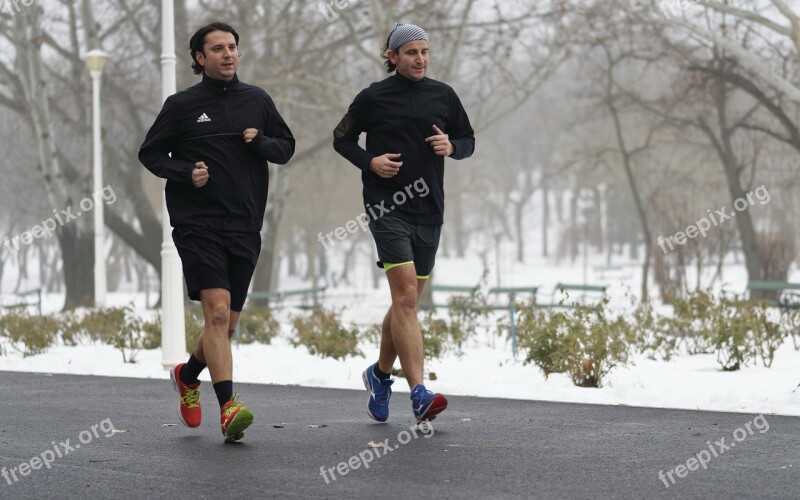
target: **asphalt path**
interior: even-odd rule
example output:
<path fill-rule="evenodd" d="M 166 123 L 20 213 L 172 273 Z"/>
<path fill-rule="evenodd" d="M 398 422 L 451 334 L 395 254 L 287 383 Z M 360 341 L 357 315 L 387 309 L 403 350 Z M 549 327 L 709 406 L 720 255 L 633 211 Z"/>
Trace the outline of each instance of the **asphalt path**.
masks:
<path fill-rule="evenodd" d="M 137 379 L 0 372 L 0 498 L 72 499 L 137 498 L 193 499 L 198 498 L 477 498 L 800 498 L 800 418 L 777 416 L 592 405 L 450 396 L 450 407 L 429 426 L 415 426 L 407 393 L 394 393 L 388 424 L 373 423 L 365 413 L 366 392 L 289 386 L 235 384 L 235 389 L 256 416 L 242 443 L 225 445 L 219 428 L 218 407 L 210 384 L 201 385 L 204 420 L 198 429 L 183 428 L 176 416 L 177 398 L 168 380 Z"/>

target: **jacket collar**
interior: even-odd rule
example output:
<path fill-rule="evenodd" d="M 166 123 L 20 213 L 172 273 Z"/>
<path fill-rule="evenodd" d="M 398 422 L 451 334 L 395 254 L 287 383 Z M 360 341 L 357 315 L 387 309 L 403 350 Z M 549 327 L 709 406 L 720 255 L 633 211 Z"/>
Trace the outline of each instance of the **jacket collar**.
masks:
<path fill-rule="evenodd" d="M 399 84 L 412 87 L 418 85 L 422 84 L 427 81 L 427 77 L 425 77 L 421 80 L 417 81 L 409 79 L 397 72 L 396 71 L 392 78 Z"/>
<path fill-rule="evenodd" d="M 202 80 L 202 85 L 208 88 L 217 92 L 223 92 L 227 90 L 235 89 L 239 84 L 238 74 L 235 74 L 232 80 L 228 81 L 219 80 L 215 79 L 209 77 L 204 74 Z"/>

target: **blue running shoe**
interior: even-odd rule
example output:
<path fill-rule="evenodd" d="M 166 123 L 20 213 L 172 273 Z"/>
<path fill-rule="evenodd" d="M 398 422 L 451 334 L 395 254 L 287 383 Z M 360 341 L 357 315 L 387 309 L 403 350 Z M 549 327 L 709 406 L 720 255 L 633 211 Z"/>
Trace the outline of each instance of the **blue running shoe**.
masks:
<path fill-rule="evenodd" d="M 375 375 L 374 370 L 377 365 L 377 363 L 367 368 L 362 374 L 362 378 L 365 386 L 370 395 L 367 405 L 367 414 L 373 419 L 379 422 L 386 422 L 389 415 L 389 400 L 391 396 L 391 386 L 395 380 L 391 379 L 381 380 Z"/>
<path fill-rule="evenodd" d="M 434 420 L 436 416 L 447 408 L 448 403 L 446 398 L 441 394 L 432 392 L 426 389 L 424 385 L 418 384 L 412 389 L 411 393 L 412 407 L 418 424 L 424 421 L 430 421 Z"/>

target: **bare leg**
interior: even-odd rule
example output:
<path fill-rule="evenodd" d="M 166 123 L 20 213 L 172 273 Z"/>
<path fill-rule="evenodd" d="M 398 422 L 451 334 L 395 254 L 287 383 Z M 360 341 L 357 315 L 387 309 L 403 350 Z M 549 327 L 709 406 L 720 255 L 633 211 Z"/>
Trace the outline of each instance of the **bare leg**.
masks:
<path fill-rule="evenodd" d="M 392 339 L 391 324 L 391 306 L 385 316 L 382 325 L 382 334 L 378 367 L 383 373 L 390 373 L 397 358 L 397 352 Z M 418 301 L 428 280 L 426 279 L 417 279 L 417 297 Z"/>
<path fill-rule="evenodd" d="M 240 313 L 235 311 L 230 311 L 230 318 L 228 330 L 228 335 L 229 341 L 235 335 L 236 327 Z M 205 364 L 206 363 L 203 351 L 202 340 L 202 334 L 196 344 L 195 348 L 193 352 L 194 356 L 201 362 Z"/>
<path fill-rule="evenodd" d="M 391 290 L 392 304 L 389 315 L 389 328 L 394 349 L 400 360 L 403 371 L 410 388 L 423 383 L 423 344 L 417 316 L 418 288 L 415 267 L 411 265 L 402 265 L 389 270 L 387 274 Z M 385 349 L 381 347 L 382 355 Z M 392 353 L 387 352 L 387 357 Z M 386 358 L 383 362 L 389 362 Z"/>
<path fill-rule="evenodd" d="M 207 365 L 211 375 L 212 383 L 228 380 L 232 380 L 232 357 L 229 338 L 232 315 L 230 309 L 230 295 L 227 289 L 209 289 L 201 291 L 201 302 L 203 309 L 205 321 L 205 326 L 194 352 L 196 358 Z"/>

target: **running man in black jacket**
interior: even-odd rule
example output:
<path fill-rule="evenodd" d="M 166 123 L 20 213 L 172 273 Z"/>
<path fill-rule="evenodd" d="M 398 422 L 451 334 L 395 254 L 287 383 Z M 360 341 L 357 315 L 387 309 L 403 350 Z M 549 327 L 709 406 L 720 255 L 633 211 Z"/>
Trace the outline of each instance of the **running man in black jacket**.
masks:
<path fill-rule="evenodd" d="M 363 379 L 369 394 L 368 415 L 381 423 L 388 419 L 388 405 L 393 381 L 389 375 L 398 356 L 411 391 L 412 407 L 417 421 L 431 420 L 448 406 L 446 398 L 427 390 L 423 384 L 423 341 L 417 317 L 417 302 L 434 265 L 444 213 L 444 158 L 466 159 L 474 152 L 474 133 L 462 104 L 452 88 L 425 76 L 429 60 L 428 34 L 416 25 L 398 24 L 390 34 L 384 50 L 388 71 L 396 74 L 361 91 L 334 132 L 334 149 L 362 171 L 363 199 L 380 260 L 379 264 L 386 272 L 393 302 L 383 321 L 379 360 L 363 373 Z M 361 132 L 366 132 L 366 150 L 358 145 Z"/>
<path fill-rule="evenodd" d="M 201 416 L 198 376 L 207 365 L 221 410 L 221 427 L 226 442 L 239 441 L 254 418 L 251 412 L 232 391 L 232 356 L 229 342 L 243 306 L 261 248 L 260 232 L 265 211 L 268 189 L 268 162 L 286 164 L 294 154 L 295 140 L 269 95 L 263 89 L 240 82 L 237 76 L 239 34 L 231 27 L 222 23 L 214 23 L 200 29 L 189 42 L 195 75 L 203 73 L 202 82 L 168 98 L 141 147 L 139 158 L 146 168 L 159 177 L 166 179 L 166 200 L 173 231 L 173 239 L 180 256 L 190 299 L 201 301 L 205 322 L 204 330 L 188 362 L 177 365 L 171 372 L 171 379 L 180 396 L 179 414 L 183 423 L 190 427 L 200 426 Z"/>

